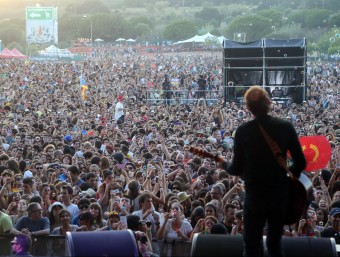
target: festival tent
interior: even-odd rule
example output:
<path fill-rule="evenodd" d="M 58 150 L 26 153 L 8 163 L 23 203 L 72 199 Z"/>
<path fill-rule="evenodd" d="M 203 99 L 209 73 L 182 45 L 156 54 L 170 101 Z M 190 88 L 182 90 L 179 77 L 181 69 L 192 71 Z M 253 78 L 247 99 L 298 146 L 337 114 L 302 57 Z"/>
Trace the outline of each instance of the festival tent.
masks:
<path fill-rule="evenodd" d="M 16 58 L 16 55 L 11 52 L 8 48 L 4 48 L 0 55 L 0 58 Z"/>
<path fill-rule="evenodd" d="M 118 42 L 124 41 L 127 40 L 123 38 L 119 38 L 114 41 Z"/>
<path fill-rule="evenodd" d="M 14 47 L 11 51 L 16 57 L 14 58 L 24 59 L 29 57 L 25 55 L 24 55 L 18 50 L 15 48 Z"/>
<path fill-rule="evenodd" d="M 99 46 L 103 41 L 104 43 L 104 40 L 100 38 L 98 38 L 94 40 L 97 44 Z"/>
<path fill-rule="evenodd" d="M 62 57 L 66 57 L 73 58 L 73 54 L 67 49 L 60 49 L 53 45 L 52 45 L 41 51 L 38 51 L 39 55 L 45 57 L 50 57 L 48 58 L 55 57 L 59 58 Z"/>
<path fill-rule="evenodd" d="M 136 40 L 129 38 L 131 39 L 127 39 L 126 42 L 136 42 Z"/>
<path fill-rule="evenodd" d="M 222 41 L 226 39 L 222 36 L 219 37 L 215 36 L 208 32 L 208 33 L 198 36 L 200 35 L 195 35 L 194 37 L 181 41 L 179 41 L 172 44 L 174 45 L 178 44 L 193 43 L 206 43 L 210 41 L 215 41 L 221 44 L 224 42 Z"/>

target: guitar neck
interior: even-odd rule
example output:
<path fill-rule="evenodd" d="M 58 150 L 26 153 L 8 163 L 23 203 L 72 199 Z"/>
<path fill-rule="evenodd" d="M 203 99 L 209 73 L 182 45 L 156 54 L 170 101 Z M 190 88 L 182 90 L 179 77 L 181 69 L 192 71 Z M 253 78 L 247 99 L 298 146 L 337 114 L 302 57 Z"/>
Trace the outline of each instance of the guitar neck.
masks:
<path fill-rule="evenodd" d="M 219 162 L 222 161 L 221 156 L 220 158 L 217 154 L 213 154 L 203 149 L 191 146 L 189 150 L 192 153 L 201 157 L 208 158 L 212 159 Z"/>

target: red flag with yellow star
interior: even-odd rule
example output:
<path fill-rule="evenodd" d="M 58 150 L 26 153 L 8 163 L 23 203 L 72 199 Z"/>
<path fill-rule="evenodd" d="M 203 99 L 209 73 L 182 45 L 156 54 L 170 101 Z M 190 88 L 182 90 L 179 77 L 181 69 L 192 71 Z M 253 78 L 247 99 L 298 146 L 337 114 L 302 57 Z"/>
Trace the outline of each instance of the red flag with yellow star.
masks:
<path fill-rule="evenodd" d="M 316 136 L 300 137 L 299 140 L 304 154 L 307 162 L 307 167 L 306 165 L 305 171 L 310 172 L 318 169 L 322 169 L 326 167 L 331 157 L 331 152 L 332 152 L 330 144 L 326 138 L 327 137 L 319 135 L 321 136 Z"/>

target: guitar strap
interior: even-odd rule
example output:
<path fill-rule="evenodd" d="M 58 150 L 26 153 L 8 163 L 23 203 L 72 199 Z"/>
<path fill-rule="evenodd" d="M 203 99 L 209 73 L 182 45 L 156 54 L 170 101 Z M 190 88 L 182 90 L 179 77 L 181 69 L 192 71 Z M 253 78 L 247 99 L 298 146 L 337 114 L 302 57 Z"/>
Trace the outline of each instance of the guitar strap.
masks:
<path fill-rule="evenodd" d="M 258 125 L 262 134 L 271 150 L 277 162 L 287 173 L 287 175 L 288 175 L 292 178 L 293 176 L 287 167 L 286 159 L 281 150 L 279 146 L 276 142 L 267 132 L 258 121 Z"/>

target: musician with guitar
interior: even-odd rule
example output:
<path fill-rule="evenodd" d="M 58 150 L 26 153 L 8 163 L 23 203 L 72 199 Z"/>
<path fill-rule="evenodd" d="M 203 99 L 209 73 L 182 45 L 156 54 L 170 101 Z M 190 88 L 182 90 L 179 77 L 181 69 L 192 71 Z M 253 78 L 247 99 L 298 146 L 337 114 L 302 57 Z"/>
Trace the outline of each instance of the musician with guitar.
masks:
<path fill-rule="evenodd" d="M 244 215 L 244 230 L 243 234 L 244 244 L 244 256 L 263 256 L 263 247 L 262 240 L 264 227 L 267 221 L 268 226 L 266 243 L 269 255 L 277 257 L 283 256 L 283 251 L 281 245 L 281 239 L 283 232 L 283 228 L 287 213 L 294 210 L 288 210 L 290 198 L 290 189 L 291 181 L 296 181 L 286 175 L 289 173 L 292 177 L 299 178 L 302 171 L 306 165 L 306 161 L 301 148 L 297 134 L 293 126 L 290 122 L 268 115 L 271 107 L 271 101 L 267 92 L 260 87 L 256 86 L 252 86 L 246 92 L 244 98 L 247 108 L 254 116 L 253 120 L 242 124 L 237 128 L 235 136 L 234 153 L 232 163 L 228 163 L 220 157 L 216 159 L 230 175 L 239 176 L 243 179 L 245 188 Z M 289 150 L 291 158 L 291 164 L 287 170 L 286 163 L 286 157 Z"/>

